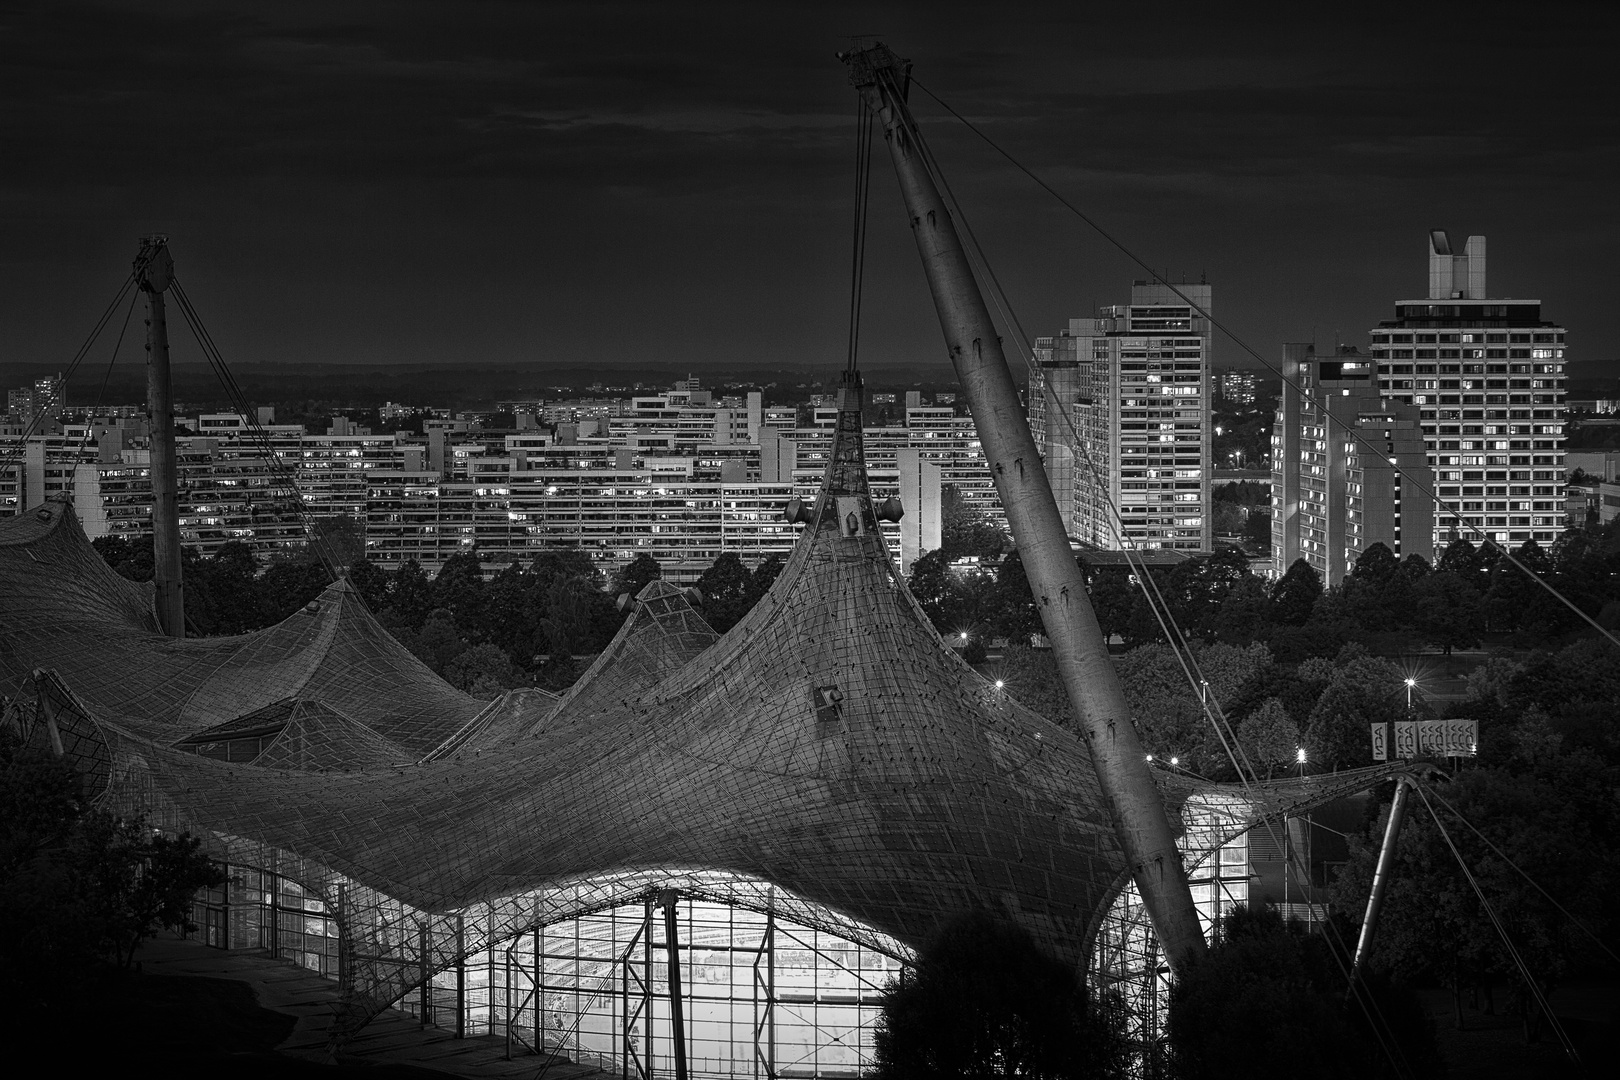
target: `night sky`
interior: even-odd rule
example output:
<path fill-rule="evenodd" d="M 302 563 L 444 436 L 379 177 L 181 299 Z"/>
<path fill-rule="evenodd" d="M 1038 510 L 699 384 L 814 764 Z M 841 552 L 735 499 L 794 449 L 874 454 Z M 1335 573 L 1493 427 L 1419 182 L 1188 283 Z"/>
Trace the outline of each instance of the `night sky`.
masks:
<path fill-rule="evenodd" d="M 1213 283 L 1216 312 L 1273 362 L 1288 339 L 1355 342 L 1400 299 L 1424 295 L 1428 228 L 1488 236 L 1492 295 L 1542 298 L 1545 316 L 1569 325 L 1573 359 L 1620 358 L 1620 209 L 1619 35 L 1614 4 L 1343 5 L 1346 15 L 1317 14 L 1310 5 L 665 3 L 418 2 L 136 3 L 54 0 L 0 4 L 0 216 L 4 222 L 1 362 L 66 363 L 127 270 L 140 233 L 167 232 L 181 278 L 230 362 L 760 364 L 837 366 L 844 359 L 856 98 L 835 55 L 856 34 L 874 34 L 916 63 L 915 75 L 1158 267 Z M 1123 302 L 1139 271 L 917 92 L 912 102 L 1030 334 L 1051 333 L 1099 304 Z M 886 154 L 874 174 L 864 354 L 868 363 L 946 361 Z M 1217 363 L 1238 361 L 1237 345 L 1217 340 Z"/>

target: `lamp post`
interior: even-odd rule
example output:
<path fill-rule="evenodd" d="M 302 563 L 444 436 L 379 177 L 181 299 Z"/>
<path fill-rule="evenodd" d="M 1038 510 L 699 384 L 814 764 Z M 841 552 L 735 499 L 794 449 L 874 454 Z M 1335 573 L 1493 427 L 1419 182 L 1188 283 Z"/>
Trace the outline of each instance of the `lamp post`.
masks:
<path fill-rule="evenodd" d="M 1415 683 L 1415 679 L 1411 677 L 1407 677 L 1404 681 L 1406 689 L 1406 708 L 1409 713 L 1412 709 L 1412 694 Z"/>

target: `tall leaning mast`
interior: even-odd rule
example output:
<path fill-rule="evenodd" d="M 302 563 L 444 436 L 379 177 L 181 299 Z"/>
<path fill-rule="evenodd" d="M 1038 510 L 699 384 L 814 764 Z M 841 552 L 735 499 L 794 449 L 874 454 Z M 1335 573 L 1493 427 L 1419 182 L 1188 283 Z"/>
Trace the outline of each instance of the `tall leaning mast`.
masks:
<path fill-rule="evenodd" d="M 181 545 L 178 522 L 177 471 L 172 389 L 164 296 L 173 280 L 173 264 L 164 235 L 143 236 L 134 263 L 135 282 L 147 298 L 147 365 L 149 434 L 151 449 L 150 473 L 153 498 L 154 578 L 156 608 L 162 631 L 171 638 L 184 638 L 184 608 Z"/>
<path fill-rule="evenodd" d="M 840 55 L 851 71 L 851 81 L 881 123 L 953 365 L 967 400 L 1061 675 L 1114 820 L 1115 829 L 1152 924 L 1173 971 L 1204 951 L 1205 943 L 1184 868 L 1162 800 L 1152 778 L 1069 541 L 998 336 L 944 202 L 923 158 L 922 143 L 905 101 L 910 65 L 881 44 Z"/>

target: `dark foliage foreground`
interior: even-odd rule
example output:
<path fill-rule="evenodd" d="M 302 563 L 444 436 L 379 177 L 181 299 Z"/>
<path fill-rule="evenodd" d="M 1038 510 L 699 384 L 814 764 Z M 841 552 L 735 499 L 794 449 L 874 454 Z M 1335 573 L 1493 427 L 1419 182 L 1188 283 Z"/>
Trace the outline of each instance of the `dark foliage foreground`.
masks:
<path fill-rule="evenodd" d="M 137 820 L 122 819 L 87 804 L 78 772 L 61 759 L 20 746 L 10 731 L 0 730 L 0 1007 L 23 1026 L 53 1022 L 65 1012 L 73 1012 L 121 969 L 127 969 L 140 943 L 161 927 L 189 931 L 192 899 L 198 890 L 223 883 L 220 867 L 202 853 L 195 837 L 161 835 Z"/>
<path fill-rule="evenodd" d="M 1022 928 L 988 913 L 974 912 L 952 920 L 922 949 L 914 971 L 887 987 L 875 1043 L 875 1076 L 887 1080 L 994 1077 L 1071 1078 L 1123 1076 L 1127 1048 L 1121 1034 L 1090 1001 L 1072 967 L 1042 954 Z"/>
<path fill-rule="evenodd" d="M 1410 1076 L 1438 1077 L 1446 1071 L 1436 1046 L 1432 1026 L 1415 995 L 1380 978 L 1365 981 L 1361 1002 L 1347 1001 L 1343 969 L 1333 959 L 1327 938 L 1286 924 L 1273 908 L 1239 908 L 1223 920 L 1219 939 L 1206 956 L 1188 966 L 1172 991 L 1169 1018 L 1171 1073 L 1181 1080 L 1218 1080 L 1253 1077 L 1258 1070 L 1282 1069 L 1282 1075 L 1314 1077 L 1318 1080 Z"/>

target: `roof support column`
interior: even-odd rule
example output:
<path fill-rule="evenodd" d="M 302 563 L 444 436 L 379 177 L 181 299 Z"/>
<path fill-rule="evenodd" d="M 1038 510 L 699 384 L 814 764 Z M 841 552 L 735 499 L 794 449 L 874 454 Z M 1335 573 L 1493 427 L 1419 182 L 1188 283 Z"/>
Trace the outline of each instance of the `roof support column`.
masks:
<path fill-rule="evenodd" d="M 1368 903 L 1353 959 L 1351 975 L 1352 991 L 1363 970 L 1372 946 L 1377 923 L 1392 870 L 1399 835 L 1405 815 L 1410 787 L 1414 781 L 1404 775 L 1396 777 L 1396 786 L 1383 840 L 1373 876 Z"/>
<path fill-rule="evenodd" d="M 684 1015 L 679 954 L 678 917 L 678 906 L 679 894 L 673 890 L 668 890 L 663 893 L 660 901 L 664 910 L 666 945 L 668 952 L 668 978 L 671 1009 L 672 1044 L 676 1080 L 688 1080 Z"/>
<path fill-rule="evenodd" d="M 173 638 L 184 638 L 184 603 L 178 512 L 176 452 L 171 374 L 163 294 L 173 281 L 173 265 L 164 236 L 144 236 L 134 264 L 136 282 L 147 298 L 147 373 L 154 564 L 155 605 L 162 632 Z"/>
<path fill-rule="evenodd" d="M 997 333 L 947 209 L 933 178 L 917 128 L 903 100 L 909 67 L 882 45 L 845 55 L 852 81 L 883 125 L 908 215 L 946 341 L 948 353 L 968 402 L 1001 503 L 1005 509 L 1045 630 L 1114 820 L 1115 830 L 1153 926 L 1173 969 L 1204 950 L 1205 941 L 1182 861 L 1161 797 L 1154 783 L 1093 610 Z"/>

